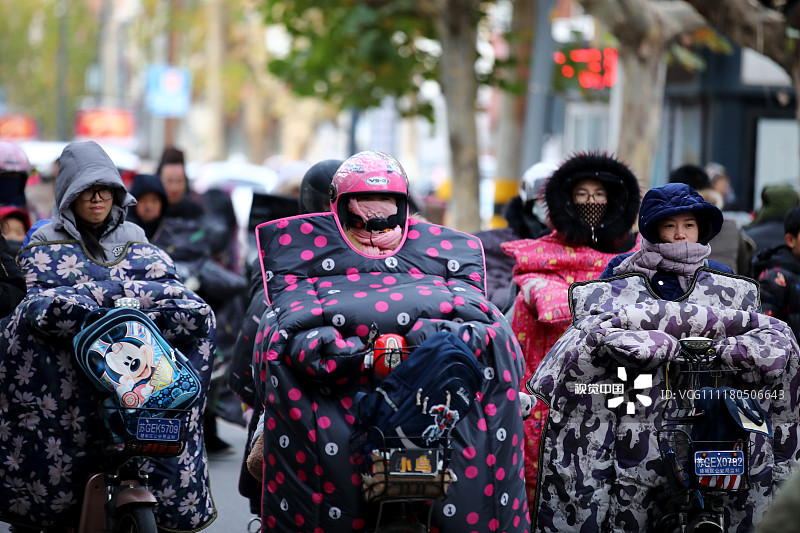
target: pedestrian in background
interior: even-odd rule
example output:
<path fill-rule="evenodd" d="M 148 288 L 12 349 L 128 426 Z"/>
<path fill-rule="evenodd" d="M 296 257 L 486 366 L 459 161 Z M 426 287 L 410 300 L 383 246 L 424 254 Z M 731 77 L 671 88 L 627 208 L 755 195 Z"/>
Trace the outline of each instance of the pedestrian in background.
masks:
<path fill-rule="evenodd" d="M 535 239 L 550 233 L 546 203 L 544 199 L 544 185 L 558 165 L 551 163 L 541 162 L 533 165 L 524 173 L 520 185 L 519 194 L 509 201 L 504 211 L 504 216 L 508 224 L 507 228 L 498 228 L 474 233 L 483 242 L 487 274 L 486 278 L 488 298 L 504 313 L 512 306 L 517 291 L 512 276 L 515 259 L 504 252 L 501 243 L 525 239 Z"/>
<path fill-rule="evenodd" d="M 201 198 L 190 190 L 188 177 L 186 173 L 184 155 L 182 151 L 174 147 L 166 147 L 162 153 L 156 173 L 162 181 L 167 197 L 167 209 L 164 216 L 186 219 L 199 218 L 204 215 L 205 211 Z"/>
<path fill-rule="evenodd" d="M 26 154 L 17 144 L 7 141 L 0 141 L 0 204 L 27 207 L 27 201 L 25 191 L 28 176 L 31 170 L 31 166 Z"/>
<path fill-rule="evenodd" d="M 130 192 L 137 201 L 137 205 L 129 207 L 128 214 L 128 220 L 142 227 L 148 239 L 153 239 L 160 228 L 167 204 L 167 195 L 159 176 L 147 174 L 136 174 L 133 179 Z"/>
<path fill-rule="evenodd" d="M 800 339 L 800 205 L 789 210 L 784 219 L 784 244 L 761 252 L 753 259 L 753 274 L 759 282 L 761 290 L 762 305 L 764 314 L 775 317 L 789 324 L 796 336 Z"/>
<path fill-rule="evenodd" d="M 10 314 L 25 296 L 26 292 L 26 284 L 22 272 L 16 262 L 14 257 L 10 251 L 4 237 L 0 234 L 0 319 Z M 4 225 L 4 221 L 0 219 L 0 226 Z"/>
<path fill-rule="evenodd" d="M 27 234 L 31 227 L 31 221 L 29 213 L 25 208 L 17 206 L 0 206 L 0 217 L 3 221 L 2 230 L 2 235 L 6 238 L 10 251 L 15 254 L 20 250 Z"/>
<path fill-rule="evenodd" d="M 231 362 L 237 335 L 243 319 L 247 303 L 247 280 L 231 268 L 229 263 L 225 261 L 227 249 L 235 245 L 235 227 L 231 228 L 229 222 L 232 211 L 229 198 L 224 191 L 215 190 L 207 192 L 216 210 L 209 209 L 203 197 L 191 191 L 186 173 L 183 151 L 169 146 L 163 152 L 157 172 L 166 194 L 167 203 L 160 222 L 152 237 L 152 242 L 165 250 L 175 262 L 182 280 L 210 305 L 214 312 L 217 323 L 216 354 L 207 408 L 204 417 L 204 432 L 207 451 L 212 455 L 222 455 L 235 452 L 230 445 L 218 436 L 218 418 L 229 411 L 225 393 L 227 388 L 224 376 L 226 365 Z M 240 417 L 230 421 L 244 425 L 244 420 Z"/>
<path fill-rule="evenodd" d="M 736 202 L 736 195 L 731 183 L 730 178 L 725 167 L 719 163 L 713 162 L 708 162 L 705 167 L 705 171 L 709 178 L 711 184 L 711 188 L 721 195 L 724 206 L 719 208 L 723 211 L 733 209 Z"/>
<path fill-rule="evenodd" d="M 795 188 L 788 184 L 766 185 L 761 192 L 762 205 L 751 224 L 743 228 L 744 233 L 754 241 L 755 245 L 754 258 L 761 252 L 785 244 L 783 221 L 786 214 L 790 209 L 800 204 L 800 198 Z"/>

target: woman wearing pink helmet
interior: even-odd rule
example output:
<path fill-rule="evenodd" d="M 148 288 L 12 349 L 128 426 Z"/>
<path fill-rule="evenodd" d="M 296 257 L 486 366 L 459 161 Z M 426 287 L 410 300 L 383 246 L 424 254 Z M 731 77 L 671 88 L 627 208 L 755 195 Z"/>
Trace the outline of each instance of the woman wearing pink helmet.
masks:
<path fill-rule="evenodd" d="M 335 174 L 330 187 L 331 208 L 343 233 L 356 250 L 367 255 L 389 255 L 400 245 L 405 232 L 408 215 L 408 201 L 409 189 L 407 176 L 401 165 L 392 157 L 384 153 L 367 151 L 357 154 L 346 160 Z"/>
<path fill-rule="evenodd" d="M 409 217 L 408 180 L 402 166 L 388 154 L 364 151 L 349 158 L 337 170 L 330 185 L 331 213 L 315 213 L 265 222 L 256 229 L 268 308 L 259 323 L 253 367 L 264 408 L 262 521 L 266 530 L 304 532 L 373 531 L 378 520 L 378 503 L 366 501 L 358 466 L 365 448 L 353 449 L 359 425 L 365 422 L 358 401 L 374 391 L 378 380 L 367 358 L 371 335 L 395 334 L 404 338 L 410 348 L 448 335 L 460 341 L 481 366 L 484 380 L 471 396 L 466 389 L 459 390 L 469 405 L 457 426 L 452 427 L 452 451 L 449 465 L 456 478 L 443 499 L 433 500 L 425 511 L 434 532 L 497 531 L 520 533 L 529 531 L 523 468 L 523 429 L 517 388 L 524 372 L 522 355 L 507 320 L 486 297 L 483 251 L 478 237 Z M 382 515 L 381 522 L 405 519 L 405 510 L 394 508 Z"/>

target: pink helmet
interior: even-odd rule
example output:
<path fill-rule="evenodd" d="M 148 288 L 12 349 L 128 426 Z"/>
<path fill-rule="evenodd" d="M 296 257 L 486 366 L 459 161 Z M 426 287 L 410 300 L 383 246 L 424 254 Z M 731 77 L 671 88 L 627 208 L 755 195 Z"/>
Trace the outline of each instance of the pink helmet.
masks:
<path fill-rule="evenodd" d="M 343 162 L 334 175 L 329 189 L 332 211 L 337 216 L 340 223 L 348 220 L 348 197 L 357 194 L 387 194 L 397 197 L 397 225 L 404 227 L 408 214 L 409 183 L 405 171 L 398 161 L 388 154 L 372 151 L 366 151 L 355 154 Z"/>
<path fill-rule="evenodd" d="M 15 143 L 4 141 L 0 141 L 0 173 L 15 172 L 29 174 L 31 169 L 31 165 L 25 152 Z"/>

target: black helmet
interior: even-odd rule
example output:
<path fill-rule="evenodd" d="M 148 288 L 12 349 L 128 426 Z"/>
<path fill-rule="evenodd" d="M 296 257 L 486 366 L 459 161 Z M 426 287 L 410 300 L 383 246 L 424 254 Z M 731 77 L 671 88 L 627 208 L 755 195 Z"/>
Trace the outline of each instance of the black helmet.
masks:
<path fill-rule="evenodd" d="M 304 175 L 300 188 L 299 197 L 299 205 L 300 213 L 304 214 L 330 211 L 330 203 L 329 188 L 333 177 L 336 171 L 344 161 L 340 160 L 329 159 L 318 162 L 309 168 Z"/>

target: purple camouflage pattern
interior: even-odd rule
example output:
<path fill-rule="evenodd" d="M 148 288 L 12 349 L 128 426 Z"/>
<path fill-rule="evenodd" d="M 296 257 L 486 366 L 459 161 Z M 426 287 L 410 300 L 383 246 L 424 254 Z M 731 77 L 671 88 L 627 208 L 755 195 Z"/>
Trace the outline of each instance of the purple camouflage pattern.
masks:
<path fill-rule="evenodd" d="M 777 488 L 797 464 L 800 439 L 796 415 L 799 407 L 798 346 L 791 329 L 783 322 L 760 313 L 758 287 L 753 280 L 701 268 L 687 294 L 678 301 L 664 301 L 653 296 L 645 277 L 637 274 L 574 284 L 569 291 L 574 323 L 550 351 L 528 384 L 530 391 L 551 407 L 543 434 L 538 494 L 533 512 L 533 531 L 655 531 L 654 522 L 666 511 L 667 485 L 655 431 L 663 427 L 665 364 L 679 353 L 678 339 L 691 336 L 710 336 L 724 364 L 737 371 L 720 379 L 719 384 L 749 391 L 768 391 L 777 398 L 759 398 L 759 402 L 773 423 L 774 439 L 752 434 L 750 462 L 751 489 L 725 495 L 730 531 L 747 532 L 757 523 Z M 625 400 L 636 401 L 635 394 L 646 394 L 653 401 L 649 407 L 636 402 L 634 414 L 628 416 L 625 402 L 614 408 L 607 407 L 608 395 L 583 393 L 583 386 L 619 383 L 618 370 L 626 368 Z M 629 384 L 641 373 L 652 373 L 652 387 L 634 391 Z"/>

